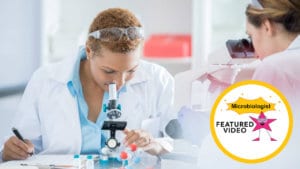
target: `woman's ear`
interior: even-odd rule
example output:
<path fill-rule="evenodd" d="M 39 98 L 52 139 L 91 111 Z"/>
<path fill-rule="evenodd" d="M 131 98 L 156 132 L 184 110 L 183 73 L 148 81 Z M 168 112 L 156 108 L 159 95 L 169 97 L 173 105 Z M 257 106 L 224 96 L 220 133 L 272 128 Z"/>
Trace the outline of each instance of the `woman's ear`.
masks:
<path fill-rule="evenodd" d="M 91 57 L 91 50 L 87 44 L 86 45 L 86 49 L 85 47 L 87 59 L 89 60 Z"/>
<path fill-rule="evenodd" d="M 276 33 L 276 25 L 274 25 L 274 23 L 267 19 L 265 20 L 264 20 L 262 25 L 264 30 L 266 34 L 270 36 L 274 36 Z"/>

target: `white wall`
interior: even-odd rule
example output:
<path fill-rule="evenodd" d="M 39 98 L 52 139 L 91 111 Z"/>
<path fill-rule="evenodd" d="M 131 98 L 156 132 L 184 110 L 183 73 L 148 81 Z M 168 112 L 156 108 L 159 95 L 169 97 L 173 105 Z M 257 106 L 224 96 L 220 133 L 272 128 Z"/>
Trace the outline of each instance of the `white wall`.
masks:
<path fill-rule="evenodd" d="M 1 23 L 0 30 L 0 142 L 4 136 L 12 132 L 9 126 L 12 117 L 18 106 L 21 95 L 12 95 L 3 97 L 2 93 L 10 94 L 6 92 L 13 90 L 19 90 L 19 86 L 25 85 L 30 78 L 33 72 L 39 66 L 41 46 L 40 33 L 40 0 L 2 0 L 0 3 L 0 19 Z"/>
<path fill-rule="evenodd" d="M 6 0 L 0 2 L 0 22 L 1 20 L 0 32 L 0 90 L 4 88 L 18 85 L 26 83 L 29 79 L 32 73 L 37 67 L 39 65 L 40 51 L 40 0 Z"/>
<path fill-rule="evenodd" d="M 60 14 L 59 13 L 58 28 L 53 35 L 50 35 L 50 41 L 51 51 L 44 55 L 44 59 L 47 62 L 54 62 L 74 53 L 76 49 L 80 35 L 86 36 L 86 31 L 94 18 L 99 12 L 105 9 L 113 7 L 120 7 L 129 9 L 139 17 L 144 26 L 146 37 L 150 34 L 155 33 L 191 33 L 191 7 L 191 0 L 120 0 L 61 0 L 59 1 L 43 0 L 47 3 L 57 3 L 60 9 L 56 8 Z M 53 16 L 50 15 L 45 17 L 46 22 L 51 22 Z M 47 30 L 46 35 L 52 30 Z"/>
<path fill-rule="evenodd" d="M 247 37 L 245 28 L 246 20 L 245 12 L 247 4 L 251 1 L 247 0 L 238 1 L 236 0 L 212 0 L 212 18 L 211 22 L 212 26 L 212 34 L 211 47 L 210 52 L 211 52 L 217 49 L 220 45 L 224 44 L 225 46 L 225 41 L 229 39 L 238 39 L 243 37 Z"/>
<path fill-rule="evenodd" d="M 193 0 L 193 19 L 192 23 L 193 31 L 193 51 L 192 68 L 196 70 L 200 70 L 204 66 L 213 58 L 209 58 L 210 54 L 221 49 L 223 54 L 218 57 L 226 57 L 227 53 L 225 43 L 229 39 L 240 39 L 246 37 L 245 31 L 245 27 L 246 19 L 244 12 L 249 1 L 245 0 L 244 1 L 230 0 Z M 212 59 L 215 60 L 215 58 Z"/>

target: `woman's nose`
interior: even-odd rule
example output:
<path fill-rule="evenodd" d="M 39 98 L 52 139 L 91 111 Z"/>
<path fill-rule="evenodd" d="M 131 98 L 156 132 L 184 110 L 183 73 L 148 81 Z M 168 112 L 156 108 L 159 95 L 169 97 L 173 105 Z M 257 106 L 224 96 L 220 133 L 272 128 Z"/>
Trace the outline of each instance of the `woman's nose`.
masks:
<path fill-rule="evenodd" d="M 125 74 L 121 74 L 123 75 L 118 76 L 116 80 L 115 78 L 115 81 L 117 86 L 117 90 L 120 90 L 124 84 L 125 84 L 126 80 Z"/>

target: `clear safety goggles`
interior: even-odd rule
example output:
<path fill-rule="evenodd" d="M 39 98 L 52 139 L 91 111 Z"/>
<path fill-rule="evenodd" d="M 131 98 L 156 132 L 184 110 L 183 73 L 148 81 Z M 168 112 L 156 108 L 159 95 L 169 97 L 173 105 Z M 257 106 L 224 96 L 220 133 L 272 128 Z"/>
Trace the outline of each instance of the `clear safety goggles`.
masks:
<path fill-rule="evenodd" d="M 114 27 L 110 28 L 106 28 L 102 29 L 89 33 L 89 36 L 94 37 L 92 38 L 98 39 L 102 41 L 117 41 L 121 40 L 122 37 L 125 36 L 130 40 L 135 40 L 144 39 L 144 30 L 140 27 L 131 27 L 125 28 Z"/>
<path fill-rule="evenodd" d="M 251 3 L 251 5 L 258 9 L 262 9 L 260 10 L 264 9 L 260 2 L 257 0 L 252 0 Z"/>

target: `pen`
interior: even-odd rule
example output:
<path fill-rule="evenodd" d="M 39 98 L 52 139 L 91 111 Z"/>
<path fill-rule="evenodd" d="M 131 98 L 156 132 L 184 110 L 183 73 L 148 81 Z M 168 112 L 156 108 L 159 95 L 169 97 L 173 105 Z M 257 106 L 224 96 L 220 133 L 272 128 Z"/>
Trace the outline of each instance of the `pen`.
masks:
<path fill-rule="evenodd" d="M 24 139 L 20 133 L 17 129 L 13 127 L 12 130 L 12 131 L 18 139 L 19 139 L 25 143 L 26 143 Z M 29 153 L 30 156 L 34 155 L 33 154 L 33 152 Z"/>

